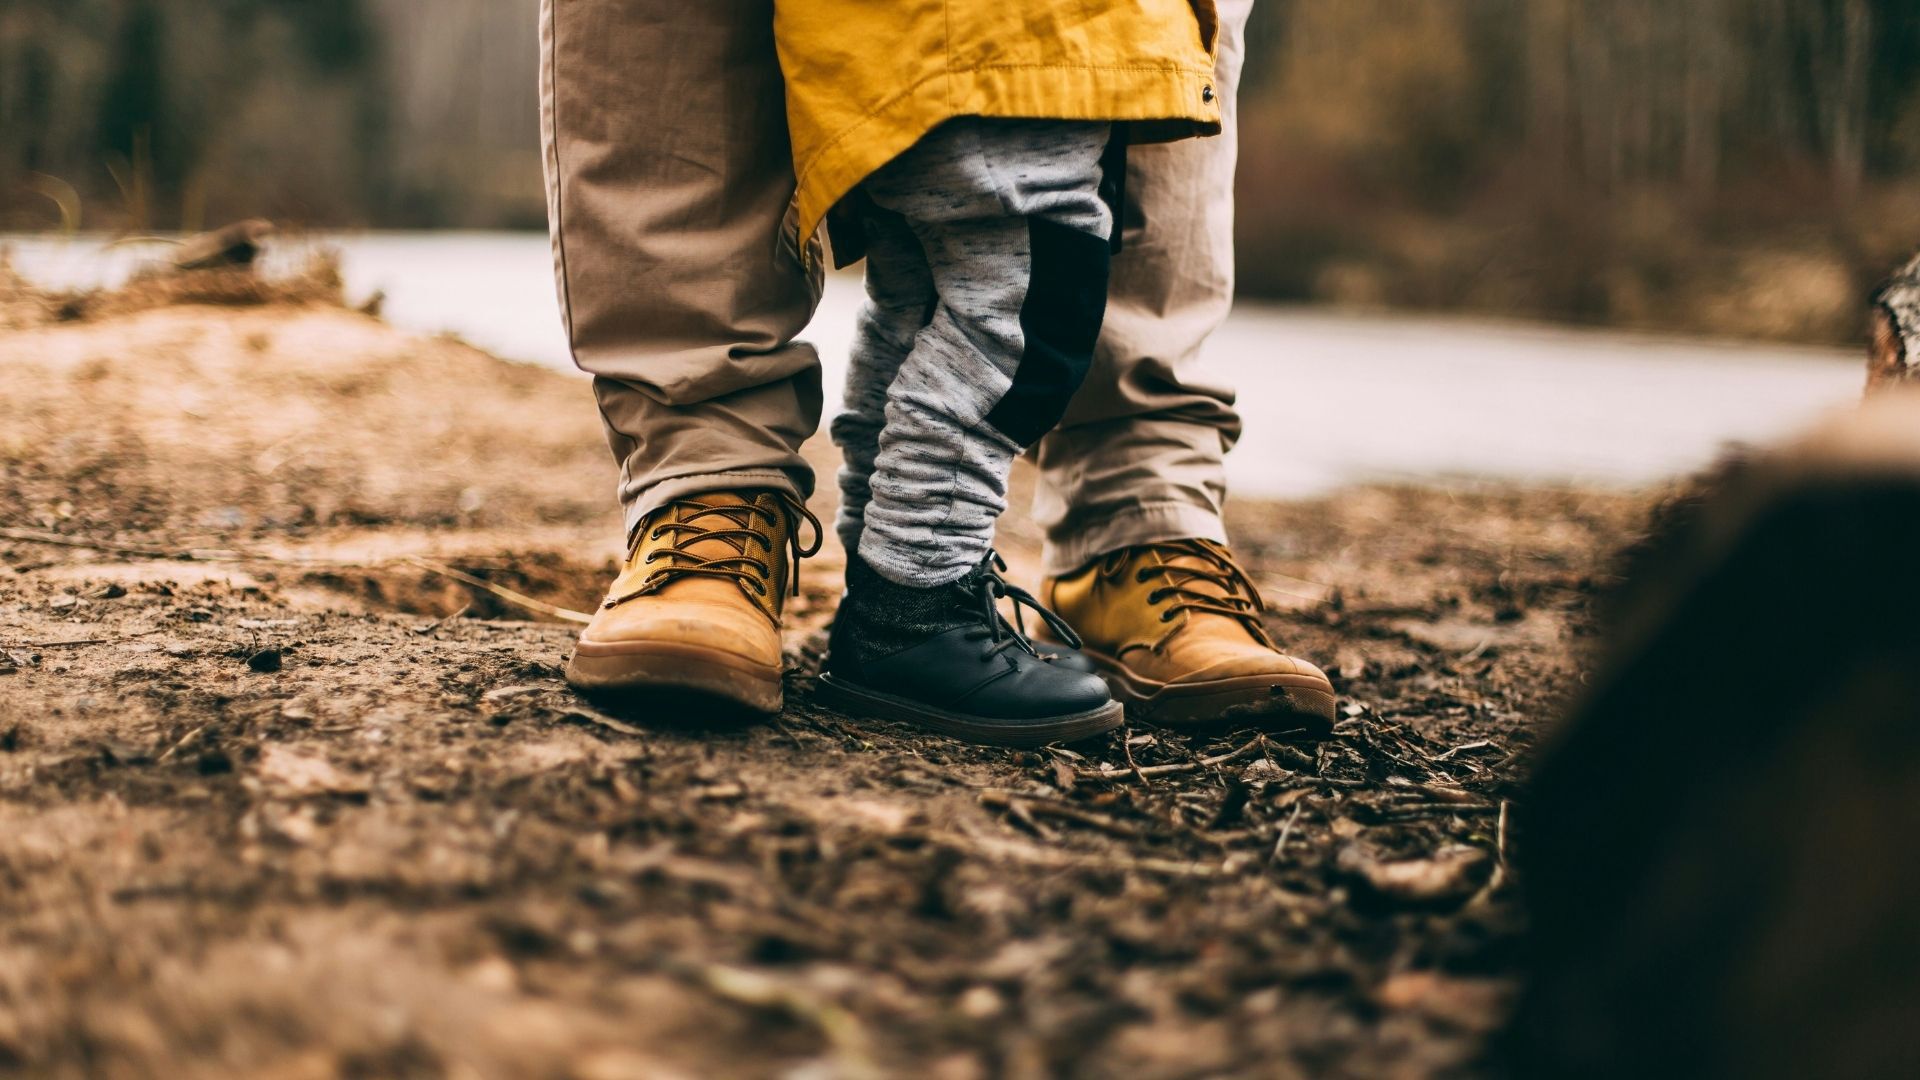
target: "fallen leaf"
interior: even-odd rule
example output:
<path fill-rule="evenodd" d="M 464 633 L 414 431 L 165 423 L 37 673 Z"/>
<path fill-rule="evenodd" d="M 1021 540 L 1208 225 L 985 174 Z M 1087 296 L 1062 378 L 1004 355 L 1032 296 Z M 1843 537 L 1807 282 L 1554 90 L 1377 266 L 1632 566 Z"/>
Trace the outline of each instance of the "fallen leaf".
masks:
<path fill-rule="evenodd" d="M 1280 793 L 1271 800 L 1269 804 L 1270 810 L 1278 810 L 1287 808 L 1312 794 L 1312 789 L 1302 787 L 1289 789 Z"/>
<path fill-rule="evenodd" d="M 276 793 L 298 797 L 316 795 L 365 795 L 370 787 L 364 778 L 343 772 L 322 757 L 273 744 L 263 749 L 256 767 L 256 775 L 263 784 L 276 789 Z"/>
<path fill-rule="evenodd" d="M 573 1063 L 566 1075 L 572 1080 L 677 1080 L 688 1075 L 677 1071 L 659 1059 L 629 1049 L 605 1049 L 591 1052 Z"/>
<path fill-rule="evenodd" d="M 494 689 L 487 692 L 481 697 L 483 701 L 489 703 L 496 703 L 519 697 L 537 693 L 550 688 L 536 685 L 513 685 Z"/>
<path fill-rule="evenodd" d="M 835 801 L 833 809 L 850 823 L 887 836 L 898 835 L 922 820 L 921 812 L 914 808 L 875 799 L 849 798 Z"/>
<path fill-rule="evenodd" d="M 1358 844 L 1349 844 L 1337 855 L 1336 866 L 1340 871 L 1378 897 L 1406 904 L 1434 905 L 1465 900 L 1478 890 L 1490 872 L 1492 857 L 1484 849 L 1463 845 L 1456 845 L 1440 849 L 1432 857 L 1388 862 L 1380 860 Z"/>
<path fill-rule="evenodd" d="M 1057 787 L 1064 791 L 1073 791 L 1076 780 L 1076 774 L 1074 768 L 1065 761 L 1056 759 L 1052 763 L 1053 778 Z"/>
<path fill-rule="evenodd" d="M 1376 989 L 1373 996 L 1378 1006 L 1390 1010 L 1412 1010 L 1459 1028 L 1471 1030 L 1491 1030 L 1500 1024 L 1509 992 L 1499 981 L 1481 978 L 1460 978 L 1432 971 L 1406 971 L 1391 976 Z"/>

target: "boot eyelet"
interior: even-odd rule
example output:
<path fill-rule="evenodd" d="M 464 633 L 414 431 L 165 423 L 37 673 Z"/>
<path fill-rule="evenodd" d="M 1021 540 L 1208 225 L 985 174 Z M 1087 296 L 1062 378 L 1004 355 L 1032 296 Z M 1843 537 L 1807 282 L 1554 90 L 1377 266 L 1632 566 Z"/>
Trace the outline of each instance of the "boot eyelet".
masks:
<path fill-rule="evenodd" d="M 1161 614 L 1160 621 L 1163 623 L 1171 622 L 1175 614 L 1176 613 L 1170 610 Z"/>
<path fill-rule="evenodd" d="M 648 537 L 649 541 L 657 541 L 662 535 L 660 528 L 655 528 L 649 532 Z"/>

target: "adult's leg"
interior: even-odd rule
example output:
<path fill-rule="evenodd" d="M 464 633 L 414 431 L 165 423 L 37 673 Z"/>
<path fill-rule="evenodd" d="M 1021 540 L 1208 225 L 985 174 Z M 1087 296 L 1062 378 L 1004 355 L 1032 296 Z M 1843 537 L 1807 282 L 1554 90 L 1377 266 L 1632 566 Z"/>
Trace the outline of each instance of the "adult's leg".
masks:
<path fill-rule="evenodd" d="M 779 237 L 794 186 L 780 72 L 774 47 L 772 0 L 543 0 L 542 108 L 549 208 L 561 305 L 576 362 L 591 374 L 612 450 L 621 464 L 620 492 L 630 533 L 648 512 L 678 497 L 718 490 L 773 489 L 804 500 L 814 479 L 797 449 L 818 425 L 822 401 L 818 360 L 811 347 L 792 340 L 812 316 L 822 282 Z"/>
<path fill-rule="evenodd" d="M 822 394 L 814 350 L 793 341 L 817 303 L 820 281 L 782 241 L 781 223 L 794 187 L 770 0 L 543 0 L 543 108 L 549 207 L 560 296 L 575 359 L 589 373 L 621 472 L 619 492 L 632 545 L 628 560 L 577 645 L 567 671 L 568 683 L 587 693 L 657 695 L 656 704 L 690 694 L 761 712 L 778 711 L 782 698 L 781 605 L 792 570 L 788 560 L 814 478 L 797 450 L 818 424 Z"/>
<path fill-rule="evenodd" d="M 1335 692 L 1324 671 L 1283 651 L 1264 626 L 1258 592 L 1224 545 L 1225 453 L 1241 432 L 1230 387 L 1206 377 L 1198 365 L 1200 348 L 1229 312 L 1233 289 L 1232 211 L 1237 87 L 1250 0 L 1219 0 L 1220 30 L 1215 90 L 1223 97 L 1223 132 L 1218 138 L 1132 149 L 1124 249 L 1113 263 L 1113 292 L 1093 371 L 1072 404 L 1065 423 L 1038 448 L 1042 475 L 1034 513 L 1046 531 L 1044 600 L 1078 630 L 1092 659 L 1136 718 L 1173 726 L 1253 722 L 1277 731 L 1328 732 L 1335 714 Z"/>
<path fill-rule="evenodd" d="M 1233 180 L 1237 157 L 1237 93 L 1250 0 L 1218 0 L 1220 28 L 1215 86 L 1222 99 L 1223 132 L 1215 138 L 1130 148 L 1122 252 L 1114 259 L 1107 315 L 1092 369 L 1060 425 L 1035 450 L 1041 473 L 1033 514 L 1046 533 L 1045 571 L 1061 575 L 1119 548 L 1184 538 L 1226 540 L 1221 514 L 1226 491 L 1224 455 L 1241 433 L 1232 387 L 1199 369 L 1200 347 L 1226 316 L 1233 297 Z"/>

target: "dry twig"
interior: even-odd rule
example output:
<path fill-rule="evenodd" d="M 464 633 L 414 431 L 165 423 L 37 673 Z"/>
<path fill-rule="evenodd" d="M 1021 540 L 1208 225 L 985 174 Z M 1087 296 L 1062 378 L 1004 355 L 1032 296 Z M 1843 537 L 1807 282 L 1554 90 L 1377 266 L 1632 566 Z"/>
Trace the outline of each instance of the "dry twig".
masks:
<path fill-rule="evenodd" d="M 1150 777 L 1174 775 L 1198 771 L 1257 756 L 1264 752 L 1269 743 L 1263 733 L 1233 752 L 1186 763 L 1142 767 L 1136 766 L 1128 773 L 1105 769 L 1098 770 L 1078 769 L 1074 774 L 1081 779 L 1114 780 L 1132 777 L 1144 783 Z"/>
<path fill-rule="evenodd" d="M 1272 853 L 1272 859 L 1276 860 L 1280 859 L 1292 832 L 1304 808 L 1304 802 L 1296 802 L 1292 811 L 1287 820 L 1284 824 Z"/>
<path fill-rule="evenodd" d="M 1152 857 L 1133 858 L 1093 855 L 1036 847 L 1030 844 L 993 837 L 975 837 L 949 832 L 929 832 L 921 835 L 927 841 L 966 855 L 981 856 L 1047 869 L 1072 869 L 1112 872 L 1138 872 L 1178 878 L 1217 878 L 1229 875 L 1220 866 Z"/>
<path fill-rule="evenodd" d="M 1131 737 L 1130 726 L 1123 726 L 1121 737 L 1121 744 L 1124 756 L 1130 771 L 1136 780 L 1146 786 L 1151 783 L 1140 769 L 1131 750 Z"/>
<path fill-rule="evenodd" d="M 646 730 L 596 711 L 577 708 L 570 709 L 562 718 L 564 719 L 584 721 L 623 735 L 636 738 L 646 738 L 650 736 Z"/>
<path fill-rule="evenodd" d="M 484 590 L 523 608 L 561 620 L 581 624 L 591 622 L 591 616 L 580 612 L 554 606 L 459 570 L 418 557 L 409 557 L 404 561 L 420 568 Z"/>
<path fill-rule="evenodd" d="M 793 982 L 746 969 L 718 964 L 682 965 L 679 969 L 719 998 L 750 1007 L 781 1012 L 816 1027 L 835 1051 L 837 1075 L 862 1078 L 881 1075 L 874 1063 L 873 1041 L 862 1021 L 846 1008 Z"/>
<path fill-rule="evenodd" d="M 158 546 L 109 543 L 44 531 L 9 527 L 0 529 L 0 538 L 46 545 L 98 551 L 110 554 L 145 556 L 180 561 L 207 561 L 203 558 L 228 553 L 212 552 L 197 553 L 190 550 L 163 548 Z"/>
<path fill-rule="evenodd" d="M 590 615 L 552 605 L 436 562 L 415 556 L 383 562 L 291 558 L 241 550 L 164 548 L 156 545 L 133 545 L 92 540 L 36 530 L 0 527 L 0 539 L 92 550 L 112 554 L 180 561 L 258 563 L 320 569 L 377 569 L 394 565 L 410 565 L 485 590 L 518 607 L 567 622 L 584 624 L 592 620 Z"/>
<path fill-rule="evenodd" d="M 1462 744 L 1433 757 L 1431 760 L 1438 762 L 1446 761 L 1459 754 L 1478 749 L 1490 748 L 1494 745 L 1491 741 L 1482 739 Z"/>
<path fill-rule="evenodd" d="M 1016 813 L 1045 816 L 1088 827 L 1119 839 L 1139 839 L 1143 834 L 1136 828 L 1111 818 L 1066 803 L 1034 796 L 1027 796 L 1005 791 L 992 790 L 981 793 L 981 803 L 990 808 Z"/>

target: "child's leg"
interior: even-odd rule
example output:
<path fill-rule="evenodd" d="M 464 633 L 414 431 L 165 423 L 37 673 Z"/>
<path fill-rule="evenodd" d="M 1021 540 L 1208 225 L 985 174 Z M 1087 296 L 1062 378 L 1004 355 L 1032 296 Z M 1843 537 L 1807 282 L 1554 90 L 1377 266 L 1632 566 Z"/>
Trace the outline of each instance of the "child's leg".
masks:
<path fill-rule="evenodd" d="M 889 388 L 914 344 L 915 337 L 930 321 L 935 303 L 934 284 L 919 241 L 902 217 L 871 208 L 862 223 L 866 241 L 865 302 L 859 312 L 846 383 L 843 410 L 831 421 L 831 437 L 844 456 L 838 476 L 841 499 L 835 528 L 849 555 L 858 550 L 882 431 Z"/>
<path fill-rule="evenodd" d="M 918 238 L 938 301 L 889 388 L 858 552 L 876 572 L 897 584 L 924 588 L 958 581 L 978 566 L 991 547 L 994 522 L 1006 506 L 1006 484 L 1013 457 L 1056 424 L 1087 371 L 1104 311 L 1113 221 L 1099 188 L 1110 129 L 1106 124 L 969 118 L 949 122 L 868 179 L 863 190 L 881 209 L 899 215 Z"/>
<path fill-rule="evenodd" d="M 1013 456 L 1057 422 L 1088 368 L 1104 309 L 1111 215 L 1099 192 L 1107 125 L 970 119 L 945 125 L 867 180 L 863 190 L 880 211 L 870 222 L 869 288 L 845 415 L 835 421 L 834 436 L 844 449 L 842 535 L 850 537 L 846 595 L 834 624 L 819 700 L 848 710 L 915 722 L 965 738 L 1023 746 L 1088 737 L 1119 727 L 1123 713 L 1098 675 L 1047 660 L 995 612 L 996 599 L 1021 596 L 985 565 Z M 915 314 L 913 297 L 933 302 Z"/>

